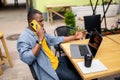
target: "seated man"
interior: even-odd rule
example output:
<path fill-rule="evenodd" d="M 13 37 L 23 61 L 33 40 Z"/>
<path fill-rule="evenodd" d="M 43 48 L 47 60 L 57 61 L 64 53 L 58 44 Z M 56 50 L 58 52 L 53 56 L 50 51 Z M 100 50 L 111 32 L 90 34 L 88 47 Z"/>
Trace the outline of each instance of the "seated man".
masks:
<path fill-rule="evenodd" d="M 39 80 L 82 80 L 78 73 L 76 71 L 73 66 L 67 58 L 68 57 L 60 57 L 60 59 L 57 58 L 52 52 L 49 47 L 62 42 L 65 42 L 73 40 L 82 38 L 83 37 L 83 33 L 81 32 L 76 32 L 76 34 L 71 36 L 65 37 L 64 36 L 58 37 L 52 36 L 47 33 L 44 28 L 43 17 L 41 12 L 37 10 L 33 9 L 34 10 L 29 11 L 27 16 L 28 22 L 28 26 L 25 30 L 20 36 L 17 43 L 17 49 L 19 53 L 20 58 L 21 60 L 29 65 L 32 65 L 34 69 Z M 31 21 L 33 21 L 34 20 L 38 21 L 37 22 L 41 27 L 42 28 L 38 28 L 38 25 L 36 25 L 37 29 L 36 31 L 32 28 Z"/>

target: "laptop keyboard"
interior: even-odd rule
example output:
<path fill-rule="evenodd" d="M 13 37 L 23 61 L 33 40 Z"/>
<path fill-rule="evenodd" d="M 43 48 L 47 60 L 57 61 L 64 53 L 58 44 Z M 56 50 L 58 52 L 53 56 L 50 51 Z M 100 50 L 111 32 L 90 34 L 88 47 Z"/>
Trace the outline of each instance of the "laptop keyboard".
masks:
<path fill-rule="evenodd" d="M 81 54 L 81 56 L 83 56 L 89 53 L 89 52 L 86 45 L 79 45 L 79 49 Z"/>

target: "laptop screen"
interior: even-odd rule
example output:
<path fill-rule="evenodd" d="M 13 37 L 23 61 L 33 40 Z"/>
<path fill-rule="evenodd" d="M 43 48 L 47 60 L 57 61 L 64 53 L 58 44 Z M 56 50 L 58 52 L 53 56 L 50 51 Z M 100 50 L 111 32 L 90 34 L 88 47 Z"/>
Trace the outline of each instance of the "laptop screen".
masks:
<path fill-rule="evenodd" d="M 94 30 L 96 31 L 93 31 L 88 44 L 90 50 L 93 55 L 94 56 L 95 56 L 98 49 L 102 41 L 102 37 L 96 29 Z"/>

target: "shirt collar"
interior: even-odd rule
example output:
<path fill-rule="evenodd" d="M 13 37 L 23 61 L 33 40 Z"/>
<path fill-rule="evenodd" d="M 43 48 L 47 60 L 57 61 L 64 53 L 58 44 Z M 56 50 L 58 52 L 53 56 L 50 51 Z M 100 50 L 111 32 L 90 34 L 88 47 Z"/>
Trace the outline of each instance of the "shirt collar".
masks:
<path fill-rule="evenodd" d="M 33 36 L 36 36 L 33 31 L 27 28 L 25 30 Z"/>
<path fill-rule="evenodd" d="M 37 39 L 38 40 L 34 32 L 31 30 L 27 28 L 25 29 L 29 34 L 30 32 L 30 36 L 31 35 Z M 45 32 L 45 38 L 47 34 Z"/>
<path fill-rule="evenodd" d="M 38 37 L 37 39 L 36 35 L 33 31 L 28 28 L 24 29 L 31 35 L 36 39 L 34 40 L 38 40 Z"/>

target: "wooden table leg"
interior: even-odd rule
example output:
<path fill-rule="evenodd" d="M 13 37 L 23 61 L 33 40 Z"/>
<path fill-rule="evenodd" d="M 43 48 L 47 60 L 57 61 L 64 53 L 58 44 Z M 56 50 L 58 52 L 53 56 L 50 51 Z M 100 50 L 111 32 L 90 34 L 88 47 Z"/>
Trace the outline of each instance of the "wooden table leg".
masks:
<path fill-rule="evenodd" d="M 0 64 L 0 76 L 2 73 L 2 69 Z"/>
<path fill-rule="evenodd" d="M 1 62 L 3 60 L 1 48 L 0 49 L 0 54 Z M 0 63 L 0 76 L 2 74 L 2 70 L 1 65 Z"/>
<path fill-rule="evenodd" d="M 2 52 L 0 47 L 0 56 L 1 62 L 3 59 L 3 57 Z"/>
<path fill-rule="evenodd" d="M 52 9 L 51 8 L 49 9 L 50 15 L 49 19 L 50 17 L 50 22 L 52 25 L 53 21 Z"/>
<path fill-rule="evenodd" d="M 1 39 L 3 46 L 5 50 L 6 56 L 8 59 L 8 61 L 10 65 L 10 67 L 13 67 L 13 64 L 10 57 L 6 44 L 3 36 L 2 35 Z"/>

